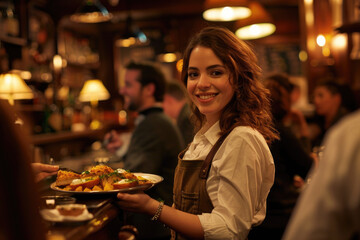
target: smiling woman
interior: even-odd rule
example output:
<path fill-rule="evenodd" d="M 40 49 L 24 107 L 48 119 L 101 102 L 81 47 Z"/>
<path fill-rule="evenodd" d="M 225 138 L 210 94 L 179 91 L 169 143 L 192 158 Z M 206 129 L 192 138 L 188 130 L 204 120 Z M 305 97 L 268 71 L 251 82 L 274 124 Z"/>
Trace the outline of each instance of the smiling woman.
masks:
<path fill-rule="evenodd" d="M 274 175 L 274 163 L 267 144 L 278 137 L 273 129 L 270 108 L 270 104 L 267 91 L 259 80 L 259 68 L 254 54 L 250 48 L 230 31 L 226 29 L 215 27 L 210 27 L 204 29 L 192 39 L 185 52 L 182 79 L 186 85 L 193 105 L 193 110 L 198 124 L 197 132 L 191 144 L 179 156 L 179 161 L 175 171 L 174 186 L 174 208 L 167 206 L 143 193 L 135 194 L 118 193 L 119 205 L 126 210 L 145 213 L 164 223 L 174 230 L 173 239 L 246 239 L 251 228 L 261 223 L 265 216 L 266 208 L 266 198 L 273 183 Z"/>
<path fill-rule="evenodd" d="M 229 71 L 222 63 L 220 59 L 219 59 L 210 48 L 199 46 L 192 51 L 189 64 L 187 89 L 192 100 L 202 114 L 206 115 L 207 123 L 210 127 L 219 119 L 223 108 L 229 103 L 234 94 L 234 89 L 231 85 L 231 81 Z"/>

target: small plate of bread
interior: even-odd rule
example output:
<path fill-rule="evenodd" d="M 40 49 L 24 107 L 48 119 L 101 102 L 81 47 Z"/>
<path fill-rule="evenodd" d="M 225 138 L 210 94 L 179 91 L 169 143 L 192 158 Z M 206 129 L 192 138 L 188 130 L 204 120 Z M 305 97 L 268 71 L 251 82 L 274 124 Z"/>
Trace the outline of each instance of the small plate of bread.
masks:
<path fill-rule="evenodd" d="M 93 214 L 89 213 L 87 208 L 86 205 L 82 204 L 67 204 L 63 205 L 58 205 L 53 209 L 44 209 L 40 210 L 40 213 L 45 220 L 53 222 L 82 222 L 90 220 L 94 217 Z"/>

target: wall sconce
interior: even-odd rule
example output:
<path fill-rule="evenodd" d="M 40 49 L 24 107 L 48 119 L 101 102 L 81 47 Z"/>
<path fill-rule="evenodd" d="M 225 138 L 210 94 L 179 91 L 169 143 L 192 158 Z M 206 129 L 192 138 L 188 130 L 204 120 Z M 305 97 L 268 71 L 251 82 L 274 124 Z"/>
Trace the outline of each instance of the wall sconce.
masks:
<path fill-rule="evenodd" d="M 27 85 L 24 81 L 19 75 L 12 73 L 7 73 L 5 74 L 1 74 L 0 77 L 0 98 L 6 99 L 8 100 L 10 105 L 14 105 L 14 100 L 23 99 L 32 99 L 34 96 L 32 90 Z"/>
<path fill-rule="evenodd" d="M 246 0 L 206 0 L 205 3 L 205 10 L 203 13 L 203 18 L 208 21 L 232 21 L 249 17 L 252 13 L 248 6 L 248 1 Z"/>
<path fill-rule="evenodd" d="M 265 37 L 270 35 L 274 33 L 276 29 L 276 27 L 273 22 L 269 14 L 262 5 L 257 2 L 250 2 L 249 6 L 253 14 L 248 18 L 242 20 L 238 20 L 235 24 L 237 29 L 235 33 L 240 39 L 247 40 L 257 39 Z"/>
<path fill-rule="evenodd" d="M 84 85 L 80 92 L 79 96 L 79 100 L 83 102 L 89 102 L 91 103 L 92 111 L 92 120 L 90 126 L 91 129 L 98 129 L 101 127 L 101 123 L 98 119 L 98 113 L 97 111 L 98 101 L 110 99 L 110 95 L 108 91 L 103 84 L 101 80 L 95 79 L 90 79 L 92 80 L 87 80 Z"/>
<path fill-rule="evenodd" d="M 84 23 L 97 23 L 110 21 L 112 18 L 112 14 L 108 12 L 108 10 L 101 4 L 99 0 L 84 0 L 80 6 L 73 15 L 71 15 L 70 19 L 75 22 Z"/>

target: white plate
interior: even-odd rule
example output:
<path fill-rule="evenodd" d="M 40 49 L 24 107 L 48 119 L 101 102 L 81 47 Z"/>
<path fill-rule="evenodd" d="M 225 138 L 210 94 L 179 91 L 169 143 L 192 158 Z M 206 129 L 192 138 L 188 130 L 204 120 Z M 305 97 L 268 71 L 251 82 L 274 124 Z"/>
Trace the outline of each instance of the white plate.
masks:
<path fill-rule="evenodd" d="M 66 193 L 79 194 L 84 194 L 86 195 L 91 194 L 89 195 L 96 194 L 103 194 L 112 193 L 125 192 L 129 192 L 133 191 L 140 190 L 144 191 L 163 181 L 163 177 L 159 176 L 159 175 L 144 173 L 133 173 L 134 175 L 143 177 L 144 178 L 152 182 L 148 184 L 143 184 L 138 186 L 127 188 L 121 189 L 117 189 L 106 191 L 94 191 L 84 192 L 72 191 L 64 190 L 56 186 L 55 187 L 55 182 L 50 185 L 50 188 L 53 190 Z"/>
<path fill-rule="evenodd" d="M 87 209 L 85 209 L 83 213 L 78 216 L 64 216 L 59 213 L 57 209 L 43 209 L 39 211 L 41 212 L 40 213 L 45 220 L 52 222 L 82 222 L 90 220 L 94 217 L 93 214 L 89 213 Z"/>

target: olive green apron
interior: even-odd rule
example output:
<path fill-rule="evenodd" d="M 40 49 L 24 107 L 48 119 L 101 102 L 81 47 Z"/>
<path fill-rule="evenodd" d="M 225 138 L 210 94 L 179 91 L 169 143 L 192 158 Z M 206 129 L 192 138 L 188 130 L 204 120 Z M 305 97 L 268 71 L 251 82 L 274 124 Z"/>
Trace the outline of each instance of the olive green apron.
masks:
<path fill-rule="evenodd" d="M 219 148 L 227 135 L 225 135 L 220 137 L 210 151 L 205 160 L 184 160 L 182 159 L 187 149 L 186 149 L 179 154 L 178 164 L 175 170 L 174 185 L 174 207 L 179 210 L 197 215 L 204 213 L 210 213 L 214 208 L 206 190 L 206 183 L 213 158 Z M 172 231 L 172 239 L 176 239 L 180 240 L 186 238 Z"/>

